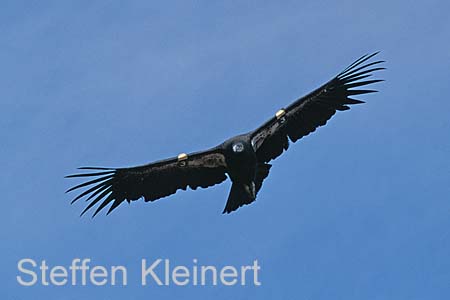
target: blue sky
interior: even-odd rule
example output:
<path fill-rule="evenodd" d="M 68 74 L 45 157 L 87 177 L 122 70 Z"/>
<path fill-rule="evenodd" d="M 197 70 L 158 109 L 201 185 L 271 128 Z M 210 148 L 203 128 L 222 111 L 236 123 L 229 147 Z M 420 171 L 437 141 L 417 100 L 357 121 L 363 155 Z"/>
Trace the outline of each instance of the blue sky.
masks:
<path fill-rule="evenodd" d="M 3 215 L 0 221 L 1 299 L 337 299 L 448 299 L 450 295 L 450 164 L 449 114 L 450 27 L 447 14 L 450 7 L 444 0 L 415 3 L 408 1 L 264 1 L 183 1 L 173 2 L 129 1 L 3 1 L 0 13 L 0 90 L 1 182 Z M 379 75 L 387 81 L 376 86 L 381 92 L 363 97 L 368 103 L 336 115 L 326 126 L 298 142 L 276 161 L 255 203 L 229 215 L 221 215 L 230 186 L 229 181 L 211 189 L 183 192 L 150 204 L 141 201 L 122 206 L 109 216 L 79 217 L 84 203 L 69 205 L 71 197 L 63 192 L 75 182 L 62 178 L 80 165 L 131 166 L 213 146 L 227 138 L 254 129 L 281 107 L 331 78 L 360 55 L 380 49 L 388 70 Z M 141 287 L 139 275 L 140 259 L 169 258 L 175 264 L 190 264 L 195 257 L 203 264 L 238 265 L 260 261 L 262 286 L 206 287 Z M 130 271 L 128 287 L 106 286 L 21 287 L 16 280 L 18 260 L 29 257 L 53 265 L 69 265 L 74 257 L 91 258 L 96 265 L 126 265 Z"/>

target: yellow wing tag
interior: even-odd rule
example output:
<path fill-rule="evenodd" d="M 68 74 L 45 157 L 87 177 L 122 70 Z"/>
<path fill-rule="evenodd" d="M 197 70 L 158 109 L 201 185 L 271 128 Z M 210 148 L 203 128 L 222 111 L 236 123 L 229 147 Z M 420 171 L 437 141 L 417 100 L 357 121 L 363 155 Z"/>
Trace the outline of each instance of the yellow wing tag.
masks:
<path fill-rule="evenodd" d="M 186 160 L 188 159 L 188 155 L 186 153 L 183 153 L 179 154 L 177 158 L 178 162 L 180 165 L 181 166 L 185 166 L 186 164 Z"/>
<path fill-rule="evenodd" d="M 188 155 L 186 153 L 182 153 L 178 155 L 178 161 L 183 161 L 188 159 Z"/>
<path fill-rule="evenodd" d="M 283 109 L 279 109 L 281 110 L 277 111 L 275 115 L 278 120 L 282 118 L 286 113 L 287 112 Z"/>

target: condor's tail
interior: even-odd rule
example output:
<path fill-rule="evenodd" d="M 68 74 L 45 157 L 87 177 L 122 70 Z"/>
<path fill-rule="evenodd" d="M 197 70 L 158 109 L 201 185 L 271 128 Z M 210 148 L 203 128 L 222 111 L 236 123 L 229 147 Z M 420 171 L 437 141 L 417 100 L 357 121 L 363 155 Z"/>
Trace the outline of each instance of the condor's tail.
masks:
<path fill-rule="evenodd" d="M 271 165 L 269 164 L 258 164 L 255 179 L 255 181 L 249 184 L 245 184 L 234 182 L 233 181 L 226 205 L 224 209 L 223 213 L 230 213 L 236 210 L 240 207 L 251 203 L 256 200 L 256 196 L 262 186 L 263 180 L 268 176 Z"/>

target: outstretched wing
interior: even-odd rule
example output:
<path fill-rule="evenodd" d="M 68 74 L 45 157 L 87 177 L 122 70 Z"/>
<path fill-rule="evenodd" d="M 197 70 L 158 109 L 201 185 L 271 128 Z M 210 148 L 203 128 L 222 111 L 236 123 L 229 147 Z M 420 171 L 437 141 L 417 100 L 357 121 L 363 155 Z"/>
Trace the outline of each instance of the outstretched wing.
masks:
<path fill-rule="evenodd" d="M 353 89 L 378 82 L 383 80 L 362 80 L 372 75 L 371 73 L 385 68 L 376 66 L 385 61 L 368 61 L 378 53 L 363 56 L 357 60 L 331 80 L 319 88 L 307 95 L 297 100 L 284 109 L 279 110 L 276 115 L 252 133 L 252 143 L 259 162 L 267 162 L 279 156 L 283 151 L 288 149 L 289 145 L 289 139 L 294 142 L 314 131 L 317 127 L 325 125 L 328 120 L 338 111 L 349 110 L 349 105 L 363 103 L 363 101 L 352 99 L 351 96 L 375 92 L 375 90 L 359 89 Z"/>
<path fill-rule="evenodd" d="M 72 200 L 73 203 L 81 198 L 87 196 L 86 201 L 91 201 L 81 214 L 82 215 L 88 210 L 98 203 L 100 203 L 93 216 L 109 204 L 112 203 L 107 213 L 108 214 L 126 200 L 129 202 L 143 197 L 145 201 L 153 201 L 175 193 L 179 189 L 185 190 L 189 187 L 194 190 L 198 187 L 205 188 L 223 182 L 227 177 L 225 174 L 227 166 L 221 148 L 213 148 L 211 150 L 189 154 L 181 154 L 177 157 L 159 161 L 141 166 L 126 168 L 104 168 L 86 167 L 78 168 L 82 170 L 93 170 L 94 172 L 65 176 L 68 178 L 91 177 L 91 180 L 70 188 L 67 192 L 82 188 L 87 188 Z"/>

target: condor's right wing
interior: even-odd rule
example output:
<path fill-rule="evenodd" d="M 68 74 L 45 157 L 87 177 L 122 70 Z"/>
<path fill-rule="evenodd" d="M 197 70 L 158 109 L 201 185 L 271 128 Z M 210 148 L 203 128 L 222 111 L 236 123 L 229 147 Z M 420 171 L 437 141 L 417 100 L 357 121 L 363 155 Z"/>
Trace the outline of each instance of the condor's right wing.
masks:
<path fill-rule="evenodd" d="M 146 201 L 153 201 L 175 193 L 179 189 L 185 190 L 189 187 L 194 190 L 198 187 L 206 188 L 222 182 L 227 179 L 226 173 L 227 167 L 221 147 L 217 147 L 206 151 L 189 154 L 181 154 L 177 157 L 172 158 L 140 166 L 127 168 L 109 168 L 83 167 L 78 169 L 93 171 L 95 172 L 77 174 L 66 176 L 66 178 L 89 178 L 90 180 L 70 188 L 67 192 L 83 188 L 87 189 L 73 199 L 72 203 L 86 196 L 86 201 L 91 201 L 81 214 L 81 215 L 98 203 L 100 203 L 93 216 L 109 204 L 112 203 L 107 213 L 108 214 L 125 200 L 129 202 L 142 198 Z"/>

